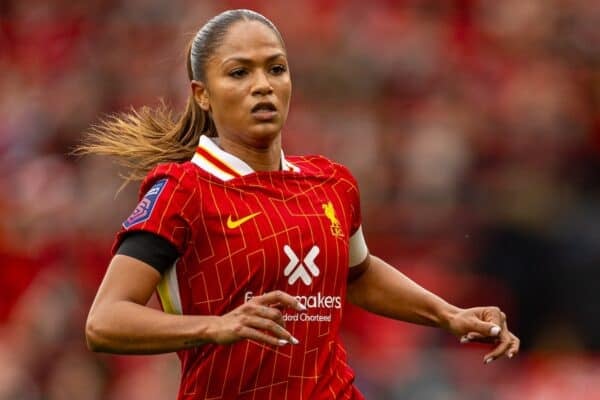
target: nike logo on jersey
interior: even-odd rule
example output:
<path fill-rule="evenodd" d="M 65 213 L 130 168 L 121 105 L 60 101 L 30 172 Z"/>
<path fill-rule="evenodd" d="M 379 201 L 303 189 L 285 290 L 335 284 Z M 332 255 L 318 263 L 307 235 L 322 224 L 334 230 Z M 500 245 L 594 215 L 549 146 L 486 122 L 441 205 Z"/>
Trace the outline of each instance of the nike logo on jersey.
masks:
<path fill-rule="evenodd" d="M 237 228 L 246 222 L 257 216 L 261 214 L 261 212 L 258 212 L 251 214 L 236 220 L 232 220 L 231 214 L 228 218 L 226 224 L 228 229 L 233 229 Z"/>

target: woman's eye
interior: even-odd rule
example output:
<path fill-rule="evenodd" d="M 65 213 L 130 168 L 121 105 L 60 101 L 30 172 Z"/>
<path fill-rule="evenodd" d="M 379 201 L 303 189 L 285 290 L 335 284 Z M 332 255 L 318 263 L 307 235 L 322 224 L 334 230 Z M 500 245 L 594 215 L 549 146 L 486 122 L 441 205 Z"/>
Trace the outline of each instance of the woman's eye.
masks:
<path fill-rule="evenodd" d="M 282 65 L 276 65 L 271 68 L 271 72 L 276 75 L 279 75 L 285 72 L 286 71 L 286 67 Z"/>
<path fill-rule="evenodd" d="M 243 69 L 237 69 L 232 71 L 228 74 L 232 77 L 236 78 L 240 78 L 244 77 L 247 73 L 247 71 Z"/>

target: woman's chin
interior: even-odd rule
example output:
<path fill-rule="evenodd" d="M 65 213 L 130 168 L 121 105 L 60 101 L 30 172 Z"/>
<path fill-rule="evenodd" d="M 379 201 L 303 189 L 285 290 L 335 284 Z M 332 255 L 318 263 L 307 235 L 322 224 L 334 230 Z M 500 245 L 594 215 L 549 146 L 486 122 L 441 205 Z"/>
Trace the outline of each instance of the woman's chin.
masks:
<path fill-rule="evenodd" d="M 282 126 L 278 123 L 264 123 L 260 124 L 257 124 L 251 127 L 248 131 L 249 136 L 257 141 L 261 141 L 270 142 L 276 138 L 280 135 Z"/>

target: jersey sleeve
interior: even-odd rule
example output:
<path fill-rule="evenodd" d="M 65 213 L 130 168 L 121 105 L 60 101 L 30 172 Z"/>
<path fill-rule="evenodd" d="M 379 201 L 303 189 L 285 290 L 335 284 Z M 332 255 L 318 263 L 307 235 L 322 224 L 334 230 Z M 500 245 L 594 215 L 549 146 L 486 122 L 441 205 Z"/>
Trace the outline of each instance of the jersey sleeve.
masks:
<path fill-rule="evenodd" d="M 168 164 L 159 167 L 150 173 L 143 182 L 140 189 L 140 200 L 130 216 L 122 223 L 122 227 L 117 234 L 112 249 L 112 254 L 116 253 L 125 237 L 132 232 L 148 232 L 162 237 L 174 246 L 180 255 L 185 252 L 191 239 L 191 221 L 196 212 L 198 201 L 193 201 L 197 191 L 186 181 L 185 172 L 175 164 Z"/>
<path fill-rule="evenodd" d="M 368 250 L 362 229 L 362 220 L 360 200 L 360 193 L 357 181 L 348 169 L 344 166 L 338 164 L 339 172 L 342 179 L 348 182 L 347 195 L 348 202 L 351 217 L 349 223 L 349 230 L 350 234 L 349 243 L 349 267 L 353 267 L 362 263 L 368 255 Z"/>

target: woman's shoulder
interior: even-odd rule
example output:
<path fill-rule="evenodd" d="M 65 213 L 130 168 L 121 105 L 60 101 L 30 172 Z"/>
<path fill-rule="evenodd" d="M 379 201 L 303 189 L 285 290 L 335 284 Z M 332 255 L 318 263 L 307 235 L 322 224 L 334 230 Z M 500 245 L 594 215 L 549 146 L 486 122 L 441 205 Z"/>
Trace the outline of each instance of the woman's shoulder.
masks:
<path fill-rule="evenodd" d="M 286 156 L 286 161 L 295 166 L 301 171 L 308 174 L 340 175 L 350 178 L 354 180 L 353 176 L 349 169 L 344 165 L 338 162 L 332 160 L 322 155 L 303 155 L 301 156 Z"/>
<path fill-rule="evenodd" d="M 187 187 L 192 187 L 195 183 L 195 168 L 188 162 L 183 163 L 171 162 L 166 163 L 161 163 L 154 167 L 145 177 L 140 188 L 140 192 L 144 193 L 154 186 L 157 182 L 162 181 L 172 182 L 174 184 L 180 189 L 184 190 Z"/>

